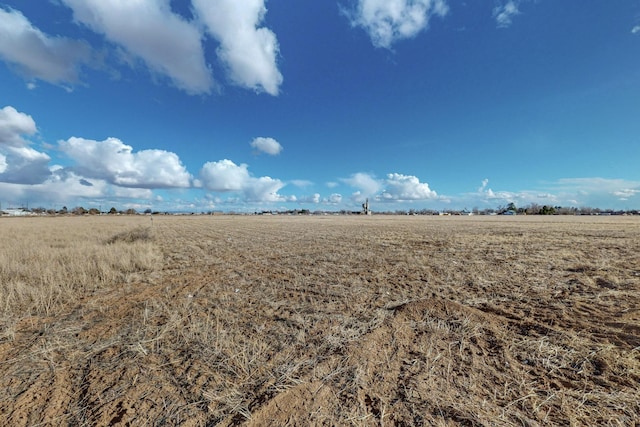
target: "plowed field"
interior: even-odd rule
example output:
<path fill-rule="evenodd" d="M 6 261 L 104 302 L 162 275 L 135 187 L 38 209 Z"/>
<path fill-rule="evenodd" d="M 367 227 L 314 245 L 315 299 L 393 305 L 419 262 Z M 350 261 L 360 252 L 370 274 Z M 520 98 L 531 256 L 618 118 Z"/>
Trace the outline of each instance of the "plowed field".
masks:
<path fill-rule="evenodd" d="M 0 218 L 0 292 L 0 426 L 191 425 L 456 426 L 636 425 L 640 417 L 640 221 L 638 217 L 499 217 L 289 216 L 106 217 Z"/>

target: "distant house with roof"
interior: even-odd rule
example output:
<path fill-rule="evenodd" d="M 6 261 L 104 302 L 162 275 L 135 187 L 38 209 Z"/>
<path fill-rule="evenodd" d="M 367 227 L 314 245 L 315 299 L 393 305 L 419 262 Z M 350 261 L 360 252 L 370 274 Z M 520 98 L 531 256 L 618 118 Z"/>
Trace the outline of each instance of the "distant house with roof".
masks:
<path fill-rule="evenodd" d="M 4 209 L 1 211 L 1 215 L 6 216 L 27 216 L 31 215 L 31 212 L 23 208 L 7 208 L 9 209 Z"/>

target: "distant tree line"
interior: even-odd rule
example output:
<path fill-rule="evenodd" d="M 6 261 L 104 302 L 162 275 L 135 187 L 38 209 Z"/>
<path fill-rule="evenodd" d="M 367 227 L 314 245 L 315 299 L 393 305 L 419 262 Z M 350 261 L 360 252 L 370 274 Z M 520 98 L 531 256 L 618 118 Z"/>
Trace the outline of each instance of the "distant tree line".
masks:
<path fill-rule="evenodd" d="M 508 205 L 495 208 L 488 208 L 480 209 L 476 207 L 470 210 L 466 209 L 459 210 L 453 209 L 444 210 L 440 211 L 431 209 L 424 209 L 418 210 L 414 209 L 379 212 L 383 214 L 412 215 L 440 215 L 444 214 L 449 215 L 640 215 L 640 210 L 624 210 L 604 209 L 588 207 L 567 207 L 548 205 L 541 205 L 534 203 L 522 207 L 518 207 L 513 203 L 509 203 Z"/>
<path fill-rule="evenodd" d="M 66 205 L 59 209 L 48 209 L 43 207 L 39 207 L 30 209 L 23 209 L 26 211 L 41 215 L 47 214 L 50 215 L 99 215 L 103 214 L 114 215 L 136 215 L 140 213 L 135 208 L 129 208 L 125 210 L 118 210 L 114 207 L 112 207 L 106 212 L 94 207 L 90 208 L 87 208 L 80 206 L 73 207 L 72 209 L 68 209 Z M 150 209 L 146 209 L 142 214 L 159 214 L 159 212 L 154 212 Z"/>
<path fill-rule="evenodd" d="M 460 210 L 456 209 L 437 210 L 431 209 L 411 209 L 405 210 L 401 209 L 386 211 L 371 211 L 375 215 L 640 215 L 640 210 L 619 210 L 584 207 L 567 207 L 547 205 L 532 203 L 522 207 L 517 207 L 514 202 L 495 208 L 488 208 L 480 209 L 476 207 L 470 210 L 465 208 Z M 107 212 L 94 207 L 88 208 L 77 206 L 70 209 L 64 206 L 60 209 L 50 209 L 39 207 L 30 209 L 24 208 L 23 211 L 39 215 L 142 215 L 171 214 L 167 212 L 152 211 L 149 207 L 140 213 L 132 207 L 125 210 L 119 210 L 112 206 Z M 282 211 L 265 211 L 255 212 L 256 215 L 278 215 L 360 215 L 362 211 L 350 211 L 346 210 L 330 211 L 316 210 L 312 212 L 308 209 L 294 209 Z M 210 211 L 201 213 L 212 215 L 217 212 Z"/>

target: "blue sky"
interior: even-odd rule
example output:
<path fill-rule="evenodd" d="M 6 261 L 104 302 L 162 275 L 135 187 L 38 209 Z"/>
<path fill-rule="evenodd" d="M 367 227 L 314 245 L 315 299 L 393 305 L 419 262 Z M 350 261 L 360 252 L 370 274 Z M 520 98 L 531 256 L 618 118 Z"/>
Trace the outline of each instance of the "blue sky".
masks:
<path fill-rule="evenodd" d="M 192 211 L 252 211 L 267 209 L 357 210 L 366 197 L 374 210 L 493 208 L 511 203 L 628 209 L 640 209 L 640 1 L 526 0 L 340 0 L 336 1 L 254 0 L 56 0 L 32 2 L 0 0 L 0 202 L 2 206 L 89 207 Z"/>

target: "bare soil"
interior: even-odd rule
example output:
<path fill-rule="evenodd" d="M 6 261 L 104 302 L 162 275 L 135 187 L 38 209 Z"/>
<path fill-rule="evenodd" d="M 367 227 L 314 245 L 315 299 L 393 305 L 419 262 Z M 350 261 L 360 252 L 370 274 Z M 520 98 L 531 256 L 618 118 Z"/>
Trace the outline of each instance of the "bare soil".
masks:
<path fill-rule="evenodd" d="M 280 217 L 213 217 L 157 217 L 140 219 L 129 227 L 155 244 L 163 259 L 157 268 L 137 272 L 120 284 L 80 292 L 54 312 L 18 312 L 19 307 L 6 307 L 0 325 L 0 426 L 174 425 L 195 426 L 270 425 L 455 426 L 638 425 L 640 405 L 640 220 L 636 217 Z M 96 217 L 94 227 L 111 227 L 116 220 Z M 113 239 L 124 239 L 120 225 Z"/>

